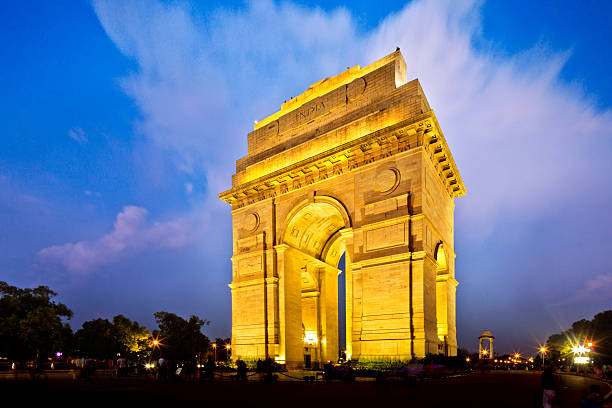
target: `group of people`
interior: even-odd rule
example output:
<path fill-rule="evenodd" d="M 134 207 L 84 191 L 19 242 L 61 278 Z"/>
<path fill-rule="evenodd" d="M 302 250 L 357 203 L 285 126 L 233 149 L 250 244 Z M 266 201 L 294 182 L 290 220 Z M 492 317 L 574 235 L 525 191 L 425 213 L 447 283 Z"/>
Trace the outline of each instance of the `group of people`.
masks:
<path fill-rule="evenodd" d="M 160 381 L 171 381 L 179 379 L 191 380 L 199 378 L 199 371 L 195 362 L 190 360 L 183 362 L 179 362 L 172 360 L 167 360 L 161 356 L 157 362 L 156 378 Z"/>

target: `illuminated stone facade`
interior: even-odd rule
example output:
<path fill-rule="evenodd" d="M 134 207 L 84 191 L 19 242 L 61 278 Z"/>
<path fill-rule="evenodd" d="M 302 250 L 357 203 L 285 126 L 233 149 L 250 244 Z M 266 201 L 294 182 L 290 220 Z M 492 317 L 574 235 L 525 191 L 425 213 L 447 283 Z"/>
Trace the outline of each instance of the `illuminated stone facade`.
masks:
<path fill-rule="evenodd" d="M 257 123 L 248 137 L 248 155 L 237 161 L 231 189 L 219 195 L 232 206 L 233 224 L 232 335 L 233 356 L 248 359 L 272 357 L 290 367 L 302 367 L 306 363 L 338 359 L 338 262 L 344 252 L 346 261 L 346 351 L 348 358 L 391 359 L 407 360 L 430 353 L 456 355 L 454 243 L 454 199 L 466 192 L 439 125 L 417 80 L 406 82 L 406 64 L 399 50 L 366 67 L 355 66 L 338 75 L 315 83 L 304 93 L 283 104 L 280 111 Z"/>

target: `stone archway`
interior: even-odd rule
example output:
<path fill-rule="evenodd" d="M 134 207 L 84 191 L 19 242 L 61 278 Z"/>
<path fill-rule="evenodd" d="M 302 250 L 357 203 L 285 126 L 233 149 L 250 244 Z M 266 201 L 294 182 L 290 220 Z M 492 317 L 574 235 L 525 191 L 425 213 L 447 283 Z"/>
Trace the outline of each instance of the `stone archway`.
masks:
<path fill-rule="evenodd" d="M 346 357 L 353 358 L 408 360 L 439 352 L 456 354 L 454 242 L 454 199 L 466 193 L 446 140 L 417 80 L 406 82 L 406 65 L 399 50 L 365 67 L 355 66 L 334 77 L 320 81 L 282 105 L 280 111 L 256 123 L 248 138 L 248 155 L 236 161 L 236 172 L 232 177 L 232 188 L 218 196 L 232 206 L 233 230 L 232 283 L 232 355 L 251 360 L 273 358 L 289 367 L 303 367 L 305 349 L 313 362 L 337 358 L 337 287 L 338 261 L 344 252 L 346 260 Z"/>

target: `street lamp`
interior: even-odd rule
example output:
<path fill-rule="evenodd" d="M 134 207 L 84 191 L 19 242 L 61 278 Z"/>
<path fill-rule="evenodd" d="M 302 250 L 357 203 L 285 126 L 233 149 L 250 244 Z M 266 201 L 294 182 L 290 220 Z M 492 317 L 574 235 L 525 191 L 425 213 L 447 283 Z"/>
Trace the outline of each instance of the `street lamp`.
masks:
<path fill-rule="evenodd" d="M 542 366 L 544 366 L 545 356 L 545 354 L 547 350 L 545 347 L 540 347 L 540 349 L 539 350 L 542 356 Z"/>
<path fill-rule="evenodd" d="M 164 345 L 162 343 L 163 338 L 161 339 L 160 340 L 159 333 L 156 337 L 152 337 L 151 335 L 151 345 L 153 349 L 157 348 L 161 348 L 159 347 Z"/>
<path fill-rule="evenodd" d="M 214 362 L 216 366 L 216 347 L 217 347 L 216 343 L 213 343 L 212 348 L 213 346 L 214 354 Z"/>

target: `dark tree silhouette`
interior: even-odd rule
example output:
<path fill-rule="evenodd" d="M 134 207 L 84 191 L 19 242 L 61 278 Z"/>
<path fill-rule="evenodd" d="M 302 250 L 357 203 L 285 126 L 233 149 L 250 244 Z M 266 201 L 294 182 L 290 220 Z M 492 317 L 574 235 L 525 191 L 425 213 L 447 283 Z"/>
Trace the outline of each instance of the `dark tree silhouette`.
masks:
<path fill-rule="evenodd" d="M 150 334 L 147 328 L 134 321 L 120 314 L 114 317 L 112 322 L 107 319 L 97 319 L 84 322 L 81 329 L 76 332 L 75 337 L 79 356 L 83 357 L 100 358 L 114 358 L 119 354 L 128 358 L 146 357 L 150 351 Z"/>
<path fill-rule="evenodd" d="M 62 320 L 72 318 L 73 312 L 65 305 L 51 300 L 58 295 L 46 286 L 42 286 L 32 289 L 22 289 L 0 281 L 0 353 L 12 360 L 40 360 L 45 359 L 55 351 L 63 351 L 71 342 L 72 331 L 69 325 Z"/>
<path fill-rule="evenodd" d="M 187 320 L 173 313 L 161 311 L 154 314 L 159 329 L 158 333 L 153 334 L 158 335 L 161 340 L 161 346 L 155 350 L 157 354 L 161 353 L 164 357 L 177 360 L 195 360 L 197 355 L 205 355 L 210 343 L 208 337 L 201 332 L 203 326 L 210 324 L 208 320 L 199 318 L 198 316 L 193 315 Z"/>

